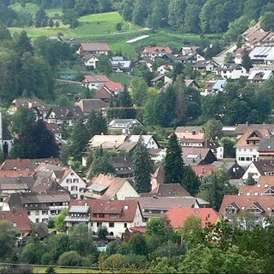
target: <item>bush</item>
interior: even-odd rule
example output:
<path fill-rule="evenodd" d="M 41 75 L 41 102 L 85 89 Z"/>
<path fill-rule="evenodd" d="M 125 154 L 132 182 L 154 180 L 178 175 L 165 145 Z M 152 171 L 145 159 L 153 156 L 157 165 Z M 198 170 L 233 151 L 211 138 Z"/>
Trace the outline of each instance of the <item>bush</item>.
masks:
<path fill-rule="evenodd" d="M 58 264 L 61 266 L 80 266 L 82 261 L 82 259 L 78 252 L 74 251 L 67 251 L 69 252 L 65 252 L 59 257 L 58 262 Z"/>

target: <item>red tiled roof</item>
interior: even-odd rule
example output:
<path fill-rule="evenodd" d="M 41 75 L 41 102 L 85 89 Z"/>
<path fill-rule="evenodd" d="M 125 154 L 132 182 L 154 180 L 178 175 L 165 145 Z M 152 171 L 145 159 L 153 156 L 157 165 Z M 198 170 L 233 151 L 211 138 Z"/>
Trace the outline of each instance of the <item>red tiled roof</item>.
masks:
<path fill-rule="evenodd" d="M 123 90 L 123 85 L 120 83 L 118 83 L 111 81 L 107 82 L 104 85 L 106 88 L 113 92 L 122 92 Z"/>
<path fill-rule="evenodd" d="M 23 177 L 32 177 L 33 174 L 30 172 L 26 170 L 0 170 L 0 178 L 6 177 L 6 178 Z"/>
<path fill-rule="evenodd" d="M 81 47 L 84 52 L 99 51 L 110 51 L 110 49 L 107 43 L 81 43 Z"/>
<path fill-rule="evenodd" d="M 31 231 L 30 220 L 29 221 L 27 210 L 23 209 L 16 209 L 18 210 L 8 211 L 0 211 L 0 221 L 5 220 L 6 220 L 12 223 L 14 228 L 18 231 L 21 232 L 27 232 Z"/>
<path fill-rule="evenodd" d="M 211 175 L 213 171 L 214 172 L 218 170 L 218 167 L 214 165 L 197 165 L 195 166 L 191 166 L 192 170 L 195 172 L 196 176 L 202 177 Z"/>
<path fill-rule="evenodd" d="M 110 81 L 106 75 L 84 75 L 84 80 L 81 82 L 88 83 L 105 83 Z"/>
<path fill-rule="evenodd" d="M 163 53 L 172 54 L 172 49 L 171 51 L 170 47 L 146 47 L 143 52 L 143 53 L 154 54 Z"/>
<path fill-rule="evenodd" d="M 55 123 L 45 123 L 47 129 L 53 133 L 53 134 L 56 133 L 62 133 L 63 131 L 64 130 Z"/>
<path fill-rule="evenodd" d="M 258 146 L 258 145 L 253 144 L 249 144 L 248 145 L 247 140 L 251 140 L 258 141 L 263 138 L 270 138 L 270 133 L 268 129 L 259 129 L 253 130 L 255 129 L 249 129 L 243 134 L 237 142 L 236 145 L 236 147 L 243 147 Z M 254 135 L 257 135 L 253 137 L 250 137 Z"/>
<path fill-rule="evenodd" d="M 219 212 L 222 215 L 226 215 L 226 214 L 225 210 L 227 206 L 232 205 L 238 210 L 238 213 L 243 212 L 247 209 L 253 204 L 258 205 L 258 207 L 263 209 L 263 214 L 267 216 L 273 215 L 271 210 L 274 208 L 274 196 L 259 196 L 251 195 L 253 196 L 239 195 L 225 195 L 222 202 Z"/>
<path fill-rule="evenodd" d="M 96 91 L 96 92 L 93 98 L 96 99 L 111 99 L 113 96 L 113 94 L 109 91 L 106 89 L 107 88 L 103 86 L 103 87 Z"/>
<path fill-rule="evenodd" d="M 165 213 L 165 215 L 170 221 L 171 226 L 174 228 L 181 228 L 184 226 L 184 222 L 188 217 L 193 216 L 197 217 L 201 219 L 201 224 L 203 228 L 206 227 L 209 223 L 214 224 L 216 223 L 219 215 L 214 209 L 210 208 L 173 208 L 171 209 Z"/>
<path fill-rule="evenodd" d="M 115 200 L 111 201 L 99 200 L 71 200 L 69 207 L 74 206 L 82 206 L 86 205 L 89 206 L 90 214 L 90 221 L 93 222 L 101 221 L 112 222 L 133 222 L 135 218 L 136 212 L 139 207 L 138 202 L 133 200 Z M 108 216 L 102 217 L 94 217 L 93 214 L 105 214 Z M 117 218 L 111 218 L 108 214 L 118 214 Z"/>

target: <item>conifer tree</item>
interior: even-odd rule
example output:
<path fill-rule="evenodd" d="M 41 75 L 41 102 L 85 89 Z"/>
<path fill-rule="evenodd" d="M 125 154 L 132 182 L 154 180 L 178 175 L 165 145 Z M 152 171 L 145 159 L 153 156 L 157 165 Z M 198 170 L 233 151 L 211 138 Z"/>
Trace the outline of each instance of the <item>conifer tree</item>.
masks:
<path fill-rule="evenodd" d="M 180 145 L 179 145 L 177 137 L 175 133 L 174 133 L 170 136 L 169 141 L 167 147 L 166 155 L 164 163 L 165 183 L 181 183 L 183 179 L 184 175 L 184 163 L 182 157 L 182 153 Z"/>
<path fill-rule="evenodd" d="M 141 136 L 134 150 L 133 157 L 133 172 L 135 180 L 135 185 L 137 192 L 141 193 L 145 192 L 149 192 L 151 189 L 151 175 L 153 171 L 153 167 L 150 155 L 145 145 L 144 144 L 142 137 Z"/>

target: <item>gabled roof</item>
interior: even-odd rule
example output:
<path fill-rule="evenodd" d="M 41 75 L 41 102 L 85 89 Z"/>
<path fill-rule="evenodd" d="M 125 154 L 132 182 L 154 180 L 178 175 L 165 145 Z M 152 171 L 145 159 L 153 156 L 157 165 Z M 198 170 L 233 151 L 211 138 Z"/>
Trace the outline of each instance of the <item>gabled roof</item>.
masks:
<path fill-rule="evenodd" d="M 52 112 L 55 113 L 55 119 L 62 120 L 72 119 L 76 118 L 80 118 L 84 117 L 84 115 L 80 107 L 78 106 L 60 106 L 56 107 L 52 107 L 47 114 L 45 118 L 48 119 L 49 119 L 49 117 Z"/>
<path fill-rule="evenodd" d="M 140 126 L 144 126 L 136 119 L 113 119 L 113 121 L 112 119 L 108 125 L 109 128 L 132 128 L 136 125 Z"/>
<path fill-rule="evenodd" d="M 211 224 L 215 224 L 217 222 L 219 215 L 220 214 L 213 209 L 211 208 L 173 208 L 171 209 L 165 213 L 165 215 L 170 221 L 171 226 L 174 228 L 182 228 L 184 225 L 185 220 L 191 216 L 194 216 L 200 219 L 201 219 L 201 226 L 204 228 Z"/>
<path fill-rule="evenodd" d="M 106 75 L 84 75 L 84 79 L 81 81 L 84 83 L 105 83 L 110 81 Z"/>
<path fill-rule="evenodd" d="M 257 160 L 252 163 L 257 169 L 260 174 L 263 175 L 266 173 L 264 172 L 274 172 L 274 164 L 273 160 Z"/>
<path fill-rule="evenodd" d="M 210 60 L 202 60 L 197 62 L 193 64 L 192 63 L 192 67 L 197 68 L 201 68 L 199 69 L 203 68 L 206 68 L 207 66 L 212 64 L 217 66 L 217 65 L 214 61 Z"/>
<path fill-rule="evenodd" d="M 211 174 L 219 169 L 217 166 L 213 165 L 194 165 L 196 166 L 191 166 L 191 169 L 195 172 L 196 176 L 201 177 L 205 177 L 211 175 Z"/>
<path fill-rule="evenodd" d="M 84 52 L 101 51 L 110 51 L 110 49 L 107 43 L 80 43 L 81 47 Z"/>
<path fill-rule="evenodd" d="M 274 190 L 274 176 L 266 176 L 262 175 L 256 184 L 252 186 L 248 185 L 244 185 L 239 187 L 239 195 L 244 196 L 251 196 L 253 195 L 257 196 L 261 196 L 265 195 L 265 193 L 269 188 L 273 188 Z"/>
<path fill-rule="evenodd" d="M 102 146 L 104 148 L 117 148 L 126 140 L 127 136 L 128 135 L 94 135 L 89 141 L 89 143 L 90 147 L 95 148 Z"/>
<path fill-rule="evenodd" d="M 252 195 L 254 196 L 238 195 L 225 195 L 222 202 L 219 212 L 222 215 L 226 215 L 225 208 L 233 203 L 237 204 L 239 209 L 238 213 L 243 212 L 244 212 L 253 205 L 263 210 L 264 215 L 269 216 L 273 215 L 272 214 L 272 210 L 274 207 L 274 196 L 258 196 Z"/>
<path fill-rule="evenodd" d="M 234 132 L 237 135 L 243 135 L 247 130 L 266 129 L 270 131 L 270 132 L 273 131 L 274 127 L 274 125 L 272 124 L 264 124 L 266 123 L 260 124 L 249 124 L 248 122 L 244 124 L 238 124 Z"/>
<path fill-rule="evenodd" d="M 0 221 L 6 220 L 12 223 L 15 230 L 19 231 L 20 232 L 30 232 L 31 230 L 31 225 L 30 221 L 28 217 L 28 213 L 26 209 L 13 209 L 15 210 L 5 211 L 0 210 Z"/>
<path fill-rule="evenodd" d="M 249 54 L 250 59 L 254 61 L 258 60 L 273 61 L 274 59 L 274 47 L 255 47 Z"/>
<path fill-rule="evenodd" d="M 172 51 L 170 47 L 149 47 L 151 46 L 147 47 L 143 50 L 143 53 L 148 54 L 157 54 L 161 53 L 172 54 Z"/>
<path fill-rule="evenodd" d="M 235 146 L 236 147 L 246 147 L 255 146 L 255 144 L 250 144 L 246 141 L 250 140 L 259 141 L 262 139 L 266 138 L 270 138 L 270 134 L 269 130 L 265 129 L 259 129 L 253 130 L 255 129 L 250 129 L 246 131 L 238 140 Z"/>
<path fill-rule="evenodd" d="M 87 61 L 91 59 L 93 57 L 94 57 L 99 60 L 100 56 L 100 54 L 86 53 L 85 52 L 84 59 L 86 61 Z"/>
<path fill-rule="evenodd" d="M 156 195 L 156 196 L 161 197 L 192 197 L 184 188 L 181 184 L 177 183 L 169 183 L 165 184 L 160 184 L 149 193 L 145 193 L 141 194 L 141 196 L 152 197 Z"/>
<path fill-rule="evenodd" d="M 264 138 L 260 140 L 259 147 L 258 149 L 259 153 L 262 152 L 274 152 L 274 137 L 270 137 L 272 138 Z"/>
<path fill-rule="evenodd" d="M 101 111 L 103 109 L 107 108 L 108 104 L 102 100 L 100 99 L 81 99 L 77 104 L 85 114 L 86 113 L 93 111 L 91 110 L 97 111 Z"/>
<path fill-rule="evenodd" d="M 17 108 L 21 107 L 34 108 L 46 108 L 45 104 L 40 100 L 39 99 L 23 98 L 16 98 L 18 99 L 14 99 L 11 104 L 12 105 L 16 106 Z"/>
<path fill-rule="evenodd" d="M 273 71 L 271 70 L 252 70 L 249 75 L 248 80 L 254 80 L 252 81 L 258 80 L 265 81 L 272 77 L 273 75 Z"/>
<path fill-rule="evenodd" d="M 103 86 L 97 90 L 96 91 L 94 95 L 94 99 L 99 100 L 110 99 L 115 96 L 114 95 L 114 94 L 104 86 Z"/>
<path fill-rule="evenodd" d="M 109 81 L 105 83 L 104 86 L 109 90 L 114 93 L 119 92 L 123 92 L 124 90 L 123 85 L 121 83 L 117 83 L 112 81 Z"/>

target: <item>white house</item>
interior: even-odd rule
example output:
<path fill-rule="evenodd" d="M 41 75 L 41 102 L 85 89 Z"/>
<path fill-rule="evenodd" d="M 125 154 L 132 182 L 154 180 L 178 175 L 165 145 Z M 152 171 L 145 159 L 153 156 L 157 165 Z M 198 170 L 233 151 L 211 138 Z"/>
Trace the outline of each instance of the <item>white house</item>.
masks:
<path fill-rule="evenodd" d="M 221 66 L 216 69 L 216 74 L 221 76 L 222 78 L 229 79 L 238 79 L 241 77 L 248 77 L 249 75 L 246 69 L 239 64 L 231 63 L 229 64 L 225 64 Z"/>
<path fill-rule="evenodd" d="M 258 181 L 261 176 L 270 176 L 274 175 L 274 161 L 272 160 L 259 160 L 251 163 L 248 167 L 242 178 L 243 180 L 247 180 L 250 173 L 252 176 L 255 181 Z"/>
<path fill-rule="evenodd" d="M 117 200 L 112 201 L 94 200 L 75 200 L 71 201 L 68 215 L 65 219 L 66 226 L 71 227 L 76 224 L 83 223 L 87 223 L 89 227 L 93 232 L 95 236 L 99 229 L 103 227 L 107 228 L 109 238 L 117 237 L 121 238 L 126 229 L 126 228 L 130 228 L 143 225 L 143 219 L 139 204 L 137 201 L 133 201 L 125 200 L 121 201 Z"/>
<path fill-rule="evenodd" d="M 260 140 L 264 138 L 270 138 L 270 134 L 268 130 L 266 129 L 257 129 L 259 130 L 250 129 L 245 132 L 238 140 L 235 146 L 236 150 L 236 159 L 238 164 L 243 167 L 248 167 L 252 162 L 257 160 L 259 156 L 259 152 L 258 151 Z"/>
<path fill-rule="evenodd" d="M 97 62 L 99 62 L 100 55 L 98 54 L 93 54 L 87 53 L 89 54 L 85 54 L 84 59 L 84 65 L 88 68 L 92 69 L 96 69 L 97 65 Z"/>
<path fill-rule="evenodd" d="M 3 202 L 3 210 L 21 209 L 23 208 L 27 209 L 29 218 L 33 223 L 47 223 L 49 219 L 55 217 L 64 209 L 68 209 L 69 203 L 71 199 L 69 193 L 63 191 L 58 192 L 50 193 L 14 193 L 8 198 Z"/>

